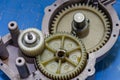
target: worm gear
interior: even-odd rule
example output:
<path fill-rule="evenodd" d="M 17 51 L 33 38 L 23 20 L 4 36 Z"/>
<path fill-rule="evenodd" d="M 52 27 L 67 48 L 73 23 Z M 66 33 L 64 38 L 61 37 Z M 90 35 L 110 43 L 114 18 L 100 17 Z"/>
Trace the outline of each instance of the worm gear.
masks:
<path fill-rule="evenodd" d="M 85 49 L 86 48 L 88 53 L 96 52 L 98 50 L 104 46 L 109 39 L 111 34 L 111 26 L 110 21 L 106 14 L 101 10 L 97 7 L 95 7 L 91 5 L 86 4 L 82 4 L 78 3 L 80 4 L 74 3 L 76 4 L 70 4 L 65 7 L 61 9 L 55 14 L 54 15 L 52 19 L 51 20 L 49 29 L 50 31 L 50 33 L 54 33 L 58 31 L 58 32 L 61 31 L 69 32 L 69 34 L 72 30 L 72 27 L 71 27 L 73 19 L 74 14 L 81 12 L 82 13 L 85 15 L 89 22 L 88 30 L 87 30 L 83 33 L 82 33 L 83 35 L 86 34 L 85 36 L 81 38 L 78 34 L 78 38 L 79 36 L 85 45 Z"/>
<path fill-rule="evenodd" d="M 18 44 L 24 55 L 25 54 L 26 56 L 33 57 L 34 57 L 40 54 L 44 48 L 44 37 L 42 33 L 42 32 L 37 29 L 33 28 L 28 28 L 30 29 L 27 29 L 22 32 L 21 33 L 18 39 Z"/>
<path fill-rule="evenodd" d="M 44 50 L 41 54 L 36 57 L 36 60 L 38 67 L 43 74 L 53 80 L 68 80 L 73 78 L 77 76 L 83 71 L 86 66 L 87 62 L 87 55 L 86 50 L 82 42 L 76 37 L 72 35 L 65 33 L 56 33 L 52 35 L 51 35 L 45 39 L 45 46 Z"/>

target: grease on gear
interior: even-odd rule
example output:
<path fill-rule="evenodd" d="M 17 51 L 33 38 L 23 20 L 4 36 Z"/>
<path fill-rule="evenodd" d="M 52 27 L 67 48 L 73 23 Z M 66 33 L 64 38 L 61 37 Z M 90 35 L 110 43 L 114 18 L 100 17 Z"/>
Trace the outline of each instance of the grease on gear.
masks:
<path fill-rule="evenodd" d="M 69 32 L 69 34 L 72 30 L 71 24 L 73 20 L 73 16 L 75 13 L 79 13 L 79 12 L 83 13 L 90 22 L 89 23 L 89 30 L 84 30 L 86 31 L 82 34 L 86 36 L 82 38 L 79 36 L 85 45 L 86 48 L 88 53 L 96 52 L 98 50 L 104 46 L 109 39 L 111 34 L 111 27 L 109 19 L 107 17 L 103 11 L 98 8 L 91 5 L 85 4 L 71 4 L 64 8 L 59 11 L 58 12 L 53 18 L 51 23 L 50 24 L 50 33 L 54 33 L 58 31 L 58 32 L 61 31 Z"/>
<path fill-rule="evenodd" d="M 87 63 L 87 55 L 86 50 L 83 44 L 79 39 L 79 38 L 76 37 L 70 34 L 66 33 L 55 33 L 55 34 L 48 36 L 45 40 L 45 46 L 44 50 L 40 55 L 36 57 L 36 60 L 38 67 L 43 74 L 51 79 L 56 80 L 68 80 L 73 78 L 80 74 L 84 69 Z"/>

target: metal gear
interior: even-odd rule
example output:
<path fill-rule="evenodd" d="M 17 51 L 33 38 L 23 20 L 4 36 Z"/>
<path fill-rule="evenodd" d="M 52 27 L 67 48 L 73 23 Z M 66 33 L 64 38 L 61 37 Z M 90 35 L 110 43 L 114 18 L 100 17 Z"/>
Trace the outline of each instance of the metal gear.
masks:
<path fill-rule="evenodd" d="M 65 33 L 55 33 L 55 34 L 48 36 L 45 40 L 45 46 L 44 50 L 41 54 L 36 57 L 36 59 L 37 65 L 41 72 L 46 76 L 53 80 L 68 80 L 73 78 L 79 75 L 84 69 L 87 63 L 87 59 L 88 55 L 87 56 L 86 50 L 83 44 L 80 39 L 72 35 Z"/>
<path fill-rule="evenodd" d="M 75 4 L 68 5 L 62 9 L 60 9 L 55 15 L 54 13 L 54 17 L 51 20 L 49 30 L 50 28 L 50 33 L 54 33 L 58 31 L 58 32 L 61 31 L 69 32 L 70 33 L 72 29 L 71 26 L 72 21 L 73 19 L 73 15 L 78 12 L 80 12 L 84 13 L 87 18 L 88 18 L 90 22 L 89 26 L 89 30 L 88 32 L 84 32 L 83 34 L 88 33 L 85 37 L 81 38 L 81 39 L 85 45 L 85 49 L 86 48 L 88 53 L 96 52 L 98 50 L 104 46 L 109 39 L 111 34 L 111 26 L 109 18 L 105 14 L 104 12 L 97 7 L 95 7 L 91 5 L 86 4 L 82 4 L 78 3 L 80 4 L 75 3 Z"/>

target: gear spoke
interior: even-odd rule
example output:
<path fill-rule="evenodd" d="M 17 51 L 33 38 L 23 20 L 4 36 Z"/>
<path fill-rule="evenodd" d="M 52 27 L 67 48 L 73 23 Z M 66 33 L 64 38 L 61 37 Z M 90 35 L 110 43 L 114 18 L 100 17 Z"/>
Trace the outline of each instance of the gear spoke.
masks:
<path fill-rule="evenodd" d="M 61 47 L 59 48 L 64 48 L 64 46 L 65 36 L 62 36 Z"/>
<path fill-rule="evenodd" d="M 56 51 L 49 46 L 47 42 L 45 45 L 47 49 L 54 53 L 55 55 Z"/>
<path fill-rule="evenodd" d="M 56 72 L 58 74 L 60 74 L 61 66 L 61 60 L 59 60 L 59 63 L 58 68 Z"/>
<path fill-rule="evenodd" d="M 68 55 L 73 52 L 80 49 L 79 45 L 78 47 L 74 48 L 71 50 L 67 52 L 67 56 Z"/>
<path fill-rule="evenodd" d="M 47 59 L 46 61 L 41 62 L 41 64 L 45 65 L 52 61 L 56 59 L 56 57 L 52 57 L 54 58 Z"/>
<path fill-rule="evenodd" d="M 75 67 L 77 66 L 77 64 L 73 62 L 73 61 L 68 58 L 65 58 L 65 60 Z"/>

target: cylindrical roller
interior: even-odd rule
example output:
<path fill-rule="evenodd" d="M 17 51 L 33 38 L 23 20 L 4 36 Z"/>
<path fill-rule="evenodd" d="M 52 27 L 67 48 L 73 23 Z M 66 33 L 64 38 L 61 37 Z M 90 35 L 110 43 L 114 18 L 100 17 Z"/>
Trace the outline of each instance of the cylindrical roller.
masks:
<path fill-rule="evenodd" d="M 3 60 L 7 59 L 9 56 L 8 50 L 6 48 L 5 44 L 3 42 L 2 38 L 0 36 L 0 58 Z"/>
<path fill-rule="evenodd" d="M 18 70 L 20 77 L 21 78 L 23 79 L 28 77 L 30 74 L 30 73 L 27 66 L 24 58 L 22 57 L 18 57 L 16 60 L 16 66 Z"/>
<path fill-rule="evenodd" d="M 12 21 L 8 23 L 8 27 L 12 38 L 13 43 L 17 48 L 18 46 L 18 37 L 20 33 L 20 31 L 16 22 L 14 21 Z"/>

